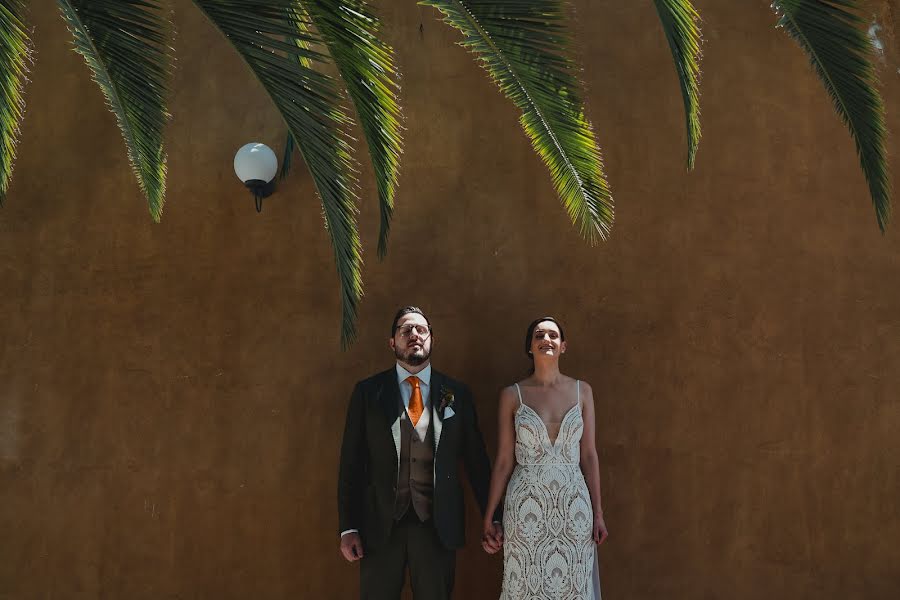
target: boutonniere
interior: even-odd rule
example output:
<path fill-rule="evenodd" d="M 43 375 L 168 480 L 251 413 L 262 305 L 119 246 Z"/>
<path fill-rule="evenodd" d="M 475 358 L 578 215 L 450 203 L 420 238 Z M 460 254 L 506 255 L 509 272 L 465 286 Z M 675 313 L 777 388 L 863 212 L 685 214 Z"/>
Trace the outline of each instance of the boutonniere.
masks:
<path fill-rule="evenodd" d="M 446 419 L 451 417 L 455 414 L 453 409 L 455 402 L 455 397 L 453 391 L 449 388 L 443 385 L 442 385 L 440 390 L 441 400 L 439 407 L 439 410 L 442 416 L 442 419 Z"/>

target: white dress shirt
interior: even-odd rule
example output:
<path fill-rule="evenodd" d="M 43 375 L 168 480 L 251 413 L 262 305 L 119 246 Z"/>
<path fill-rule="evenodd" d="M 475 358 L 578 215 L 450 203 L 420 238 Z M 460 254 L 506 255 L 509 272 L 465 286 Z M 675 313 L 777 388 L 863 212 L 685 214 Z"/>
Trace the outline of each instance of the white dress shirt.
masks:
<path fill-rule="evenodd" d="M 412 385 L 405 380 L 413 375 L 419 378 L 419 382 L 420 392 L 422 396 L 424 409 L 415 428 L 420 439 L 424 441 L 431 418 L 430 401 L 430 389 L 431 367 L 430 363 L 423 369 L 419 372 L 415 374 L 410 373 L 397 362 L 396 369 L 401 397 L 406 410 L 401 416 L 401 418 L 409 419 L 409 405 L 412 393 Z M 350 533 L 358 533 L 357 529 L 349 529 L 341 533 L 341 537 Z"/>

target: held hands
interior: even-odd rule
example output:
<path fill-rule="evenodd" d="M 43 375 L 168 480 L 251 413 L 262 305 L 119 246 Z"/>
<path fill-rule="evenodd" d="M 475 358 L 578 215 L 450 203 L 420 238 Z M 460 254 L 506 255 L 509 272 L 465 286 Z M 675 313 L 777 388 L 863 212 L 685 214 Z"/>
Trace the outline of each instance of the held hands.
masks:
<path fill-rule="evenodd" d="M 604 540 L 609 536 L 602 512 L 594 516 L 593 531 L 593 540 L 598 544 L 602 544 Z"/>
<path fill-rule="evenodd" d="M 343 556 L 348 562 L 354 562 L 364 557 L 362 541 L 359 534 L 355 532 L 350 532 L 341 537 L 340 549 Z"/>
<path fill-rule="evenodd" d="M 503 526 L 498 522 L 496 523 L 486 520 L 483 525 L 482 546 L 485 551 L 489 554 L 494 554 L 501 549 L 503 542 Z"/>

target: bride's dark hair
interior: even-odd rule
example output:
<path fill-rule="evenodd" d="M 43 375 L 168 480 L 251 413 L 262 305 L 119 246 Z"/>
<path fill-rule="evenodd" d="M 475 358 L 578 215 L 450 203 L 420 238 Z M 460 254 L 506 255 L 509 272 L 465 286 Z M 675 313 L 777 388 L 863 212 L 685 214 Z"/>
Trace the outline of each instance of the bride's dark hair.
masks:
<path fill-rule="evenodd" d="M 562 325 L 554 317 L 548 316 L 544 316 L 533 321 L 528 327 L 525 338 L 524 347 L 526 355 L 533 360 L 533 355 L 531 351 L 531 343 L 534 332 L 538 324 L 550 321 L 558 326 L 560 334 L 560 341 L 565 342 L 565 334 Z"/>

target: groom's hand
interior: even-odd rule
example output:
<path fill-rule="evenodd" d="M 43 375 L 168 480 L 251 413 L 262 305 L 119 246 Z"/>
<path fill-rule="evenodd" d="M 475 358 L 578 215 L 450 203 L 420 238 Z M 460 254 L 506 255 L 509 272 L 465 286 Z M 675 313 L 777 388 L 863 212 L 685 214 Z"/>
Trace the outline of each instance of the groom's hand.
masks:
<path fill-rule="evenodd" d="M 503 542 L 503 530 L 502 525 L 498 522 L 486 523 L 484 525 L 482 540 L 482 546 L 485 551 L 490 554 L 494 554 L 501 549 Z"/>
<path fill-rule="evenodd" d="M 354 562 L 364 557 L 362 542 L 359 534 L 355 532 L 344 534 L 341 539 L 340 549 L 343 556 L 348 562 Z"/>

